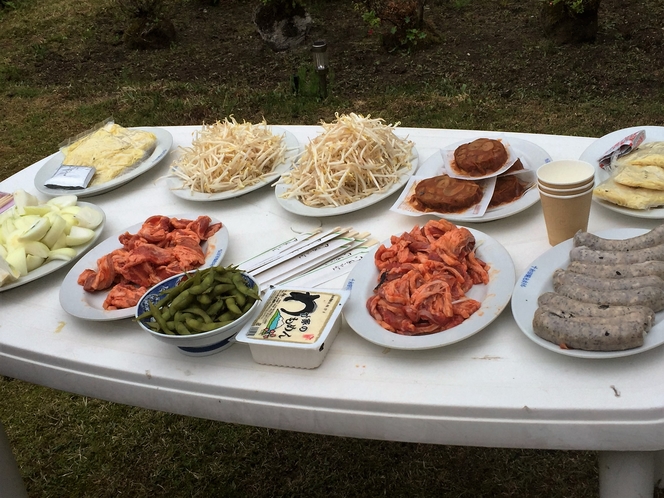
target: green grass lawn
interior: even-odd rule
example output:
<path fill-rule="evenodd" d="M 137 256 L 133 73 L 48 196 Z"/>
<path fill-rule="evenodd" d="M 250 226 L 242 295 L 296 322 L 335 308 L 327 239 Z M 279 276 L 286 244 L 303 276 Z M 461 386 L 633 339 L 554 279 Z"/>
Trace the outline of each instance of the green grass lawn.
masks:
<path fill-rule="evenodd" d="M 258 2 L 230 0 L 215 6 L 201 0 L 170 0 L 166 3 L 180 36 L 170 48 L 156 51 L 127 50 L 121 42 L 125 19 L 115 0 L 50 1 L 12 0 L 0 13 L 0 180 L 56 151 L 59 142 L 110 116 L 125 126 L 200 124 L 233 115 L 239 120 L 267 119 L 270 124 L 313 124 L 334 118 L 335 112 L 360 112 L 406 126 L 498 130 L 592 136 L 635 125 L 664 125 L 664 68 L 661 22 L 664 6 L 660 0 L 604 0 L 597 43 L 584 46 L 556 46 L 542 38 L 536 24 L 539 1 L 479 0 L 460 2 L 437 0 L 428 4 L 427 16 L 440 27 L 441 44 L 413 53 L 384 54 L 376 39 L 370 37 L 349 0 L 310 1 L 318 35 L 332 39 L 334 70 L 330 96 L 325 101 L 292 92 L 289 79 L 294 70 L 310 62 L 306 46 L 288 53 L 271 53 L 254 34 L 250 14 Z M 297 496 L 598 497 L 598 462 L 594 452 L 576 452 L 452 447 L 349 439 L 227 424 L 130 407 L 61 392 L 8 378 L 0 378 L 0 412 L 31 497 L 177 496 L 262 497 Z"/>

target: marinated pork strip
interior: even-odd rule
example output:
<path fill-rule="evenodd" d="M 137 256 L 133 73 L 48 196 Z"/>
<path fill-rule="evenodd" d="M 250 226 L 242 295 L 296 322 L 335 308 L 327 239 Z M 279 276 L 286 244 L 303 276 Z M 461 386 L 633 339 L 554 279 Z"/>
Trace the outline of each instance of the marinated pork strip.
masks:
<path fill-rule="evenodd" d="M 611 251 L 629 251 L 651 247 L 662 244 L 664 244 L 664 224 L 661 224 L 648 232 L 638 236 L 621 240 L 615 239 L 608 239 L 600 237 L 591 233 L 581 231 L 574 235 L 573 242 L 575 247 L 585 246 L 591 249 Z"/>
<path fill-rule="evenodd" d="M 597 290 L 609 292 L 617 290 L 627 290 L 636 289 L 644 287 L 658 287 L 664 289 L 664 280 L 657 276 L 653 275 L 649 275 L 641 277 L 609 278 L 599 278 L 592 276 L 574 273 L 561 269 L 556 269 L 553 275 L 553 285 L 555 291 L 561 285 L 579 286 Z"/>
<path fill-rule="evenodd" d="M 587 263 L 579 261 L 573 261 L 567 266 L 566 270 L 570 272 L 593 276 L 597 278 L 624 278 L 641 277 L 650 275 L 654 275 L 664 279 L 664 261 L 647 261 L 642 263 L 626 264 L 605 264 Z"/>
<path fill-rule="evenodd" d="M 635 312 L 625 315 L 619 320 L 613 317 L 568 317 L 560 316 L 555 313 L 539 308 L 535 313 L 533 320 L 533 329 L 536 335 L 543 339 L 566 348 L 594 351 L 620 351 L 639 347 L 643 345 L 644 339 L 651 326 L 651 322 L 643 319 L 643 314 Z"/>
<path fill-rule="evenodd" d="M 556 289 L 556 292 L 572 299 L 588 303 L 625 306 L 646 306 L 657 312 L 664 309 L 664 289 L 657 287 L 643 287 L 638 289 L 626 290 L 603 291 L 575 285 L 563 284 Z"/>
<path fill-rule="evenodd" d="M 571 261 L 578 261 L 599 264 L 627 264 L 640 263 L 648 261 L 664 261 L 664 244 L 660 244 L 652 247 L 627 251 L 608 251 L 591 249 L 585 246 L 573 247 L 570 252 L 570 257 Z"/>
<path fill-rule="evenodd" d="M 538 301 L 539 307 L 547 311 L 554 312 L 559 315 L 565 317 L 602 317 L 606 318 L 613 317 L 621 317 L 634 312 L 638 312 L 643 314 L 644 319 L 649 320 L 652 325 L 656 316 L 652 309 L 644 306 L 626 306 L 602 304 L 596 304 L 578 301 L 554 292 L 548 292 L 539 296 Z"/>

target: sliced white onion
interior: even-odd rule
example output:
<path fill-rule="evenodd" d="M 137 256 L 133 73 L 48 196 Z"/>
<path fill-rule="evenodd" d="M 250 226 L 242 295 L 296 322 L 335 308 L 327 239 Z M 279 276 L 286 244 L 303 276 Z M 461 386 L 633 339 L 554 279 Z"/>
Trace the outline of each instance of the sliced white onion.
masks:
<path fill-rule="evenodd" d="M 95 229 L 102 223 L 103 219 L 103 215 L 98 211 L 90 207 L 86 206 L 80 206 L 78 213 L 73 216 L 78 220 L 78 226 L 90 229 Z"/>
<path fill-rule="evenodd" d="M 56 206 L 62 209 L 68 207 L 77 205 L 77 196 L 72 194 L 64 195 L 52 198 L 46 202 L 47 204 Z"/>
<path fill-rule="evenodd" d="M 70 231 L 66 238 L 66 244 L 69 246 L 76 246 L 84 244 L 91 240 L 94 237 L 95 233 L 94 231 L 90 229 L 77 226 L 73 226 Z"/>

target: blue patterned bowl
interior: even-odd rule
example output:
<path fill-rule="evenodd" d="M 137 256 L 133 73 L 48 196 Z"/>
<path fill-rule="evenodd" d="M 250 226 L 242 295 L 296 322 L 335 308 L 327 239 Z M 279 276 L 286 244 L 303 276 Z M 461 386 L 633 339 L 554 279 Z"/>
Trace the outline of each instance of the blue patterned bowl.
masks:
<path fill-rule="evenodd" d="M 191 356 L 205 356 L 217 353 L 231 346 L 235 341 L 235 337 L 245 323 L 253 317 L 260 301 L 256 301 L 250 309 L 231 323 L 211 331 L 188 335 L 168 335 L 152 330 L 146 323 L 150 318 L 137 321 L 141 328 L 160 341 L 177 347 L 181 353 Z M 139 301 L 136 307 L 136 317 L 149 310 L 149 303 L 157 303 L 161 298 L 161 293 L 178 285 L 188 274 L 183 273 L 164 280 L 147 291 Z M 251 287 L 258 284 L 249 274 L 241 273 L 247 286 Z"/>

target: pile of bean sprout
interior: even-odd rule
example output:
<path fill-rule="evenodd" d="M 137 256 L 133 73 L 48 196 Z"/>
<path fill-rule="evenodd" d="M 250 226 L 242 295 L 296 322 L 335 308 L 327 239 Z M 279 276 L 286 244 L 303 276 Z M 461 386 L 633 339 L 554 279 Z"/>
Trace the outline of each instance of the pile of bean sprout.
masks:
<path fill-rule="evenodd" d="M 201 129 L 195 132 L 191 147 L 181 147 L 184 153 L 172 163 L 171 173 L 182 180 L 184 188 L 190 189 L 192 193 L 217 193 L 226 191 L 239 190 L 257 183 L 266 176 L 271 174 L 276 166 L 285 160 L 286 147 L 282 136 L 273 134 L 266 124 L 265 120 L 258 124 L 244 122 L 240 124 L 232 117 L 211 125 L 203 125 Z"/>
<path fill-rule="evenodd" d="M 309 207 L 334 207 L 352 203 L 376 193 L 384 192 L 398 181 L 403 173 L 411 168 L 411 157 L 413 145 L 411 141 L 397 137 L 394 132 L 396 125 L 385 125 L 383 119 L 374 119 L 351 113 L 347 115 L 336 114 L 336 120 L 332 123 L 321 122 L 324 132 L 310 141 L 294 168 L 282 176 L 278 183 L 291 185 L 282 198 L 295 198 Z"/>

